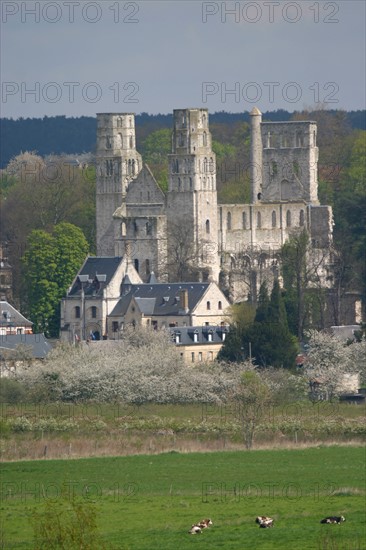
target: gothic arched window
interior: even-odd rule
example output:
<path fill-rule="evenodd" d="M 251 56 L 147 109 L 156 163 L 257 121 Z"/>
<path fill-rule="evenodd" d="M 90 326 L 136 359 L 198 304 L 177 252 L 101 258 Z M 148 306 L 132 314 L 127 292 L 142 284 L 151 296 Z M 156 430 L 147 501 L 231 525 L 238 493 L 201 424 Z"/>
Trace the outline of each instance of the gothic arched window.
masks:
<path fill-rule="evenodd" d="M 291 227 L 291 213 L 289 209 L 286 213 L 286 225 L 287 227 Z"/>
<path fill-rule="evenodd" d="M 227 230 L 231 230 L 232 226 L 232 221 L 231 212 L 228 212 L 227 215 Z"/>
<path fill-rule="evenodd" d="M 304 210 L 300 210 L 299 219 L 299 224 L 300 226 L 304 226 L 305 220 Z"/>
<path fill-rule="evenodd" d="M 275 228 L 276 226 L 276 212 L 274 211 L 272 211 L 272 228 Z"/>
<path fill-rule="evenodd" d="M 259 212 L 257 212 L 257 227 L 259 230 L 262 226 L 261 213 Z"/>

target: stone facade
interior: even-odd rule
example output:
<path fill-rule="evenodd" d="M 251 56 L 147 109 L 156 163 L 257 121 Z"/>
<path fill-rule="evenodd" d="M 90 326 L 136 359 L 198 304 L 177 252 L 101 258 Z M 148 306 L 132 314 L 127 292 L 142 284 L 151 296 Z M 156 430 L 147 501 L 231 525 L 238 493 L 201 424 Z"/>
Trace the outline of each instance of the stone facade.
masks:
<path fill-rule="evenodd" d="M 320 261 L 319 278 L 323 287 L 331 286 L 331 253 L 333 220 L 331 207 L 319 205 L 317 174 L 318 149 L 316 143 L 317 125 L 313 121 L 290 122 L 262 122 L 261 112 L 255 107 L 251 114 L 252 139 L 251 144 L 251 204 L 217 204 L 216 179 L 216 161 L 209 129 L 207 109 L 174 109 L 174 124 L 172 136 L 172 152 L 169 156 L 169 181 L 166 195 L 160 190 L 149 168 L 143 165 L 135 146 L 134 118 L 132 114 L 99 114 L 97 144 L 97 232 L 98 254 L 113 253 L 117 256 L 128 255 L 143 280 L 147 281 L 152 270 L 160 281 L 173 280 L 169 261 L 173 257 L 172 249 L 177 247 L 175 236 L 178 227 L 183 227 L 194 257 L 191 280 L 218 282 L 230 298 L 236 301 L 251 299 L 255 303 L 260 284 L 265 279 L 271 284 L 273 278 L 279 275 L 279 254 L 282 246 L 290 236 L 306 229 L 310 235 L 312 247 L 312 260 Z"/>

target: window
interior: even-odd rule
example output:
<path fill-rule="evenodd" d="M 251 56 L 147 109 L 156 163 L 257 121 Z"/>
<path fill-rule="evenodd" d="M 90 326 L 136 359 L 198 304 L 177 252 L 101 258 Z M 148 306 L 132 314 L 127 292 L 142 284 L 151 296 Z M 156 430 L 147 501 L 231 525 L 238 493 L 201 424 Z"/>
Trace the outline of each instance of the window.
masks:
<path fill-rule="evenodd" d="M 242 215 L 242 228 L 245 229 L 247 228 L 247 216 L 246 212 L 243 212 Z"/>
<path fill-rule="evenodd" d="M 206 220 L 206 234 L 210 234 L 210 221 L 208 220 Z"/>
<path fill-rule="evenodd" d="M 191 362 L 194 363 L 195 361 L 195 353 L 193 352 L 191 352 Z"/>
<path fill-rule="evenodd" d="M 112 324 L 112 330 L 113 332 L 117 332 L 119 328 L 119 325 L 118 321 L 113 321 Z"/>
<path fill-rule="evenodd" d="M 278 171 L 278 169 L 277 162 L 273 161 L 271 163 L 271 173 L 270 173 L 272 177 L 275 177 L 277 175 Z"/>
<path fill-rule="evenodd" d="M 139 261 L 140 260 L 136 259 L 134 261 L 134 266 L 136 271 L 139 272 Z"/>
<path fill-rule="evenodd" d="M 213 336 L 212 332 L 209 332 L 208 335 L 208 342 L 212 342 L 213 340 Z"/>
<path fill-rule="evenodd" d="M 133 138 L 134 137 L 130 136 L 129 143 L 130 148 L 133 148 Z"/>
<path fill-rule="evenodd" d="M 80 318 L 80 308 L 81 307 L 77 306 L 75 308 L 75 318 Z"/>
<path fill-rule="evenodd" d="M 198 335 L 198 331 L 195 331 L 193 335 L 193 339 L 196 344 L 199 340 Z"/>
<path fill-rule="evenodd" d="M 198 361 L 201 362 L 202 362 L 203 357 L 202 356 L 202 352 L 199 352 L 198 355 Z"/>
<path fill-rule="evenodd" d="M 147 235 L 151 235 L 152 233 L 152 226 L 151 222 L 148 221 L 146 224 L 146 233 Z"/>
<path fill-rule="evenodd" d="M 299 220 L 299 224 L 300 226 L 304 226 L 305 221 L 304 210 L 300 210 Z"/>
<path fill-rule="evenodd" d="M 218 303 L 218 309 L 221 310 L 222 310 L 222 303 L 220 300 Z"/>
<path fill-rule="evenodd" d="M 136 221 L 137 220 L 134 220 L 133 225 L 135 235 L 139 234 L 138 233 L 138 225 Z"/>
<path fill-rule="evenodd" d="M 287 227 L 291 227 L 291 212 L 288 210 L 286 213 L 286 225 Z"/>
<path fill-rule="evenodd" d="M 121 224 L 121 236 L 124 236 L 122 237 L 126 236 L 126 224 L 127 223 L 123 222 Z"/>
<path fill-rule="evenodd" d="M 207 355 L 208 361 L 213 361 L 213 352 L 211 351 L 209 351 Z"/>
<path fill-rule="evenodd" d="M 91 309 L 91 314 L 92 318 L 96 318 L 97 316 L 97 308 L 96 306 L 92 306 Z"/>
<path fill-rule="evenodd" d="M 211 306 L 210 301 L 207 301 L 206 307 L 207 305 L 207 310 L 210 310 L 211 308 Z"/>
<path fill-rule="evenodd" d="M 272 211 L 272 228 L 275 228 L 276 226 L 276 212 L 274 211 Z"/>
<path fill-rule="evenodd" d="M 177 333 L 175 333 L 175 343 L 177 344 L 181 343 L 181 333 L 179 332 Z"/>
<path fill-rule="evenodd" d="M 262 225 L 261 218 L 261 214 L 259 211 L 257 214 L 257 228 L 260 229 Z"/>
<path fill-rule="evenodd" d="M 231 212 L 228 212 L 227 215 L 227 230 L 231 230 L 232 223 L 231 222 Z"/>
<path fill-rule="evenodd" d="M 150 261 L 151 260 L 147 259 L 145 261 L 145 269 L 146 275 L 150 275 Z"/>
<path fill-rule="evenodd" d="M 203 134 L 203 146 L 207 146 L 207 134 L 205 131 Z"/>

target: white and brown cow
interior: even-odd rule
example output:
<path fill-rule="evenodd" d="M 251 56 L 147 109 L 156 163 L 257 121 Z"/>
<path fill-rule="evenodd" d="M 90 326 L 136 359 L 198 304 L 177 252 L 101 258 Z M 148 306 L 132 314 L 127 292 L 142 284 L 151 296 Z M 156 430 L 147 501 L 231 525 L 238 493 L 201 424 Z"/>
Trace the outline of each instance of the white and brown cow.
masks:
<path fill-rule="evenodd" d="M 268 528 L 273 527 L 274 522 L 273 518 L 266 516 L 258 516 L 255 521 L 257 523 L 258 523 L 260 528 Z"/>
<path fill-rule="evenodd" d="M 198 525 L 202 529 L 207 528 L 213 525 L 212 520 L 208 518 L 206 519 L 204 519 L 199 522 Z"/>
<path fill-rule="evenodd" d="M 189 532 L 189 534 L 201 534 L 202 530 L 199 526 L 200 525 L 193 524 Z"/>
<path fill-rule="evenodd" d="M 207 518 L 208 519 L 204 519 L 197 523 L 192 525 L 192 526 L 189 532 L 191 534 L 201 534 L 202 530 L 207 528 L 214 524 L 212 523 L 212 519 Z"/>

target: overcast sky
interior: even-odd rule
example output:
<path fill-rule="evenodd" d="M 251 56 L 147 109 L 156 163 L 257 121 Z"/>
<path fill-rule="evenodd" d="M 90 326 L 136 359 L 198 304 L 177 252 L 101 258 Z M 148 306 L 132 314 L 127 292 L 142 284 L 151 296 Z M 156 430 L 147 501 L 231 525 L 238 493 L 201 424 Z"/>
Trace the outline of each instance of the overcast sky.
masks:
<path fill-rule="evenodd" d="M 270 1 L 242 2 L 158 1 L 61 1 L 20 2 L 2 0 L 1 73 L 2 86 L 1 117 L 41 117 L 45 115 L 93 116 L 98 112 L 170 113 L 174 108 L 193 107 L 206 107 L 212 112 L 224 110 L 234 112 L 250 111 L 255 104 L 263 111 L 283 108 L 291 111 L 325 102 L 330 108 L 365 109 L 365 1 Z"/>

